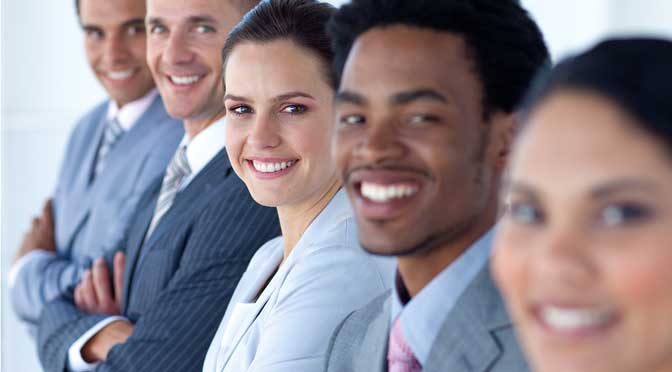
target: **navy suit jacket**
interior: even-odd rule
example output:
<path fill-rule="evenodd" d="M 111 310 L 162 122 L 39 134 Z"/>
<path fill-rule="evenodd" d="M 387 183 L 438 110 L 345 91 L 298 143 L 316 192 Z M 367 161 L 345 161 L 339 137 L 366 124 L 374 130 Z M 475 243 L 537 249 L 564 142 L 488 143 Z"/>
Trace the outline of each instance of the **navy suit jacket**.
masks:
<path fill-rule="evenodd" d="M 275 209 L 263 207 L 254 202 L 243 183 L 232 170 L 224 148 L 176 197 L 174 203 L 143 246 L 143 240 L 151 220 L 161 184 L 161 178 L 157 179 L 153 186 L 143 198 L 125 243 L 127 256 L 124 283 L 122 313 L 136 325 L 132 335 L 127 341 L 112 348 L 106 361 L 97 367 L 97 371 L 200 371 L 209 345 L 240 277 L 257 248 L 280 232 Z M 67 353 L 70 346 L 91 327 L 103 319 L 105 315 L 91 315 L 81 312 L 74 306 L 71 295 L 66 295 L 48 304 L 40 319 L 38 335 L 38 352 L 44 369 L 49 372 L 67 370 Z"/>

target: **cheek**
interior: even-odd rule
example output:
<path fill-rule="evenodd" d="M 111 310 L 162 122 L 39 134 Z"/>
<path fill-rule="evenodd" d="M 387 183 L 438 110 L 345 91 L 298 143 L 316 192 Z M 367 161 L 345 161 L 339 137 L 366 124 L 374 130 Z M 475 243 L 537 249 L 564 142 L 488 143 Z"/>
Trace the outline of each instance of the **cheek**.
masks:
<path fill-rule="evenodd" d="M 499 230 L 495 239 L 493 254 L 491 262 L 491 268 L 495 281 L 504 294 L 509 304 L 514 305 L 522 300 L 529 277 L 527 268 L 531 265 L 529 258 L 524 253 L 526 249 L 525 243 L 520 240 L 515 228 L 511 228 L 503 223 Z"/>
<path fill-rule="evenodd" d="M 332 155 L 334 160 L 336 164 L 336 168 L 341 175 L 346 171 L 348 162 L 352 152 L 354 148 L 354 142 L 350 136 L 341 132 L 337 130 L 334 135 L 332 143 Z"/>
<path fill-rule="evenodd" d="M 227 123 L 226 132 L 225 147 L 231 163 L 235 170 L 240 176 L 242 158 L 241 158 L 246 136 L 246 131 L 243 126 L 229 120 L 229 123 Z"/>
<path fill-rule="evenodd" d="M 606 247 L 614 252 L 603 259 L 606 274 L 608 278 L 609 286 L 624 306 L 649 310 L 664 309 L 672 314 L 672 253 L 669 244 L 660 239 L 643 238 L 645 239 L 621 239 Z M 661 237 L 665 235 L 658 234 L 653 236 Z"/>

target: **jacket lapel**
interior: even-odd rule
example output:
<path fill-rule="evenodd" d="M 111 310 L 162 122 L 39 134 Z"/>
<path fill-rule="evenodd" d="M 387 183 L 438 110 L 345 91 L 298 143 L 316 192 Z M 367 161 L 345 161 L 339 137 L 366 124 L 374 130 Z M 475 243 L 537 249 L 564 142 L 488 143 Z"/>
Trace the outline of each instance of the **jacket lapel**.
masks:
<path fill-rule="evenodd" d="M 276 288 L 283 283 L 286 276 L 290 270 L 291 263 L 287 263 L 278 269 L 278 266 L 282 260 L 283 255 L 282 240 L 278 240 L 272 256 L 262 262 L 256 261 L 260 264 L 247 270 L 250 272 L 243 277 L 238 285 L 243 291 L 231 300 L 227 313 L 224 318 L 225 328 L 233 325 L 228 323 L 231 318 L 231 314 L 239 303 L 249 303 L 249 307 L 241 317 L 232 321 L 238 323 L 232 337 L 228 341 L 226 336 L 219 342 L 228 346 L 225 350 L 219 349 L 222 354 L 217 356 L 217 367 L 225 366 L 234 351 L 248 330 L 257 318 L 262 310 L 276 292 Z M 254 299 L 266 282 L 269 282 L 256 301 Z M 267 279 L 273 277 L 270 283 Z M 274 275 L 277 268 L 278 270 Z"/>
<path fill-rule="evenodd" d="M 144 245 L 150 247 L 166 233 L 172 230 L 173 227 L 185 221 L 185 212 L 189 213 L 193 213 L 195 209 L 203 207 L 207 202 L 208 191 L 225 180 L 231 172 L 231 167 L 225 149 L 222 149 L 195 177 L 187 186 L 176 195 L 173 204 L 161 219 L 153 232 Z"/>
<path fill-rule="evenodd" d="M 126 263 L 124 271 L 122 302 L 122 314 L 125 313 L 130 293 L 131 283 L 142 247 L 145 234 L 149 226 L 157 200 L 158 195 L 162 182 L 163 174 L 154 180 L 147 189 L 146 199 L 138 204 L 139 207 L 143 208 L 135 219 L 137 229 L 132 229 L 132 235 L 128 238 L 126 248 Z"/>
<path fill-rule="evenodd" d="M 67 226 L 64 230 L 64 236 L 68 237 L 66 241 L 66 251 L 69 253 L 72 247 L 73 240 L 77 235 L 76 233 L 81 227 L 88 217 L 92 201 L 92 188 L 95 183 L 91 183 L 91 178 L 94 167 L 94 163 L 105 125 L 105 110 L 101 110 L 97 125 L 91 136 L 92 143 L 85 151 L 82 158 L 80 171 L 76 175 L 76 180 L 73 184 L 73 189 L 69 192 L 72 204 L 76 203 L 77 207 L 73 208 L 74 214 L 68 217 L 67 222 Z"/>
<path fill-rule="evenodd" d="M 481 271 L 463 294 L 453 310 L 444 322 L 431 350 L 427 363 L 422 370 L 427 372 L 453 370 L 476 372 L 485 372 L 500 355 L 502 351 L 493 333 L 497 329 L 504 327 L 511 326 L 511 322 L 505 310 L 503 301 L 490 276 L 489 265 L 486 265 Z"/>

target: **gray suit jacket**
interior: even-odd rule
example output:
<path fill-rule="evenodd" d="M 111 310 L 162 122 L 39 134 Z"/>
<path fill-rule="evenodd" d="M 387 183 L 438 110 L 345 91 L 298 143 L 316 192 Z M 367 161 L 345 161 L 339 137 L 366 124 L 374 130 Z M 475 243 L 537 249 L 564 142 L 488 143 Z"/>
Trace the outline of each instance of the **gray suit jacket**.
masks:
<path fill-rule="evenodd" d="M 489 267 L 484 267 L 458 300 L 453 310 L 446 318 L 431 350 L 427 363 L 422 368 L 422 372 L 527 372 L 529 368 L 522 354 L 514 334 L 514 330 L 500 294 L 493 282 L 489 272 Z M 364 372 L 387 371 L 386 359 L 390 319 L 391 291 L 373 300 L 364 308 L 354 312 L 339 326 L 332 337 L 327 362 L 327 372 Z"/>
<path fill-rule="evenodd" d="M 61 295 L 78 282 L 81 274 L 90 264 L 92 260 L 116 248 L 129 226 L 131 218 L 141 196 L 157 176 L 163 173 L 184 132 L 182 123 L 169 117 L 164 108 L 161 99 L 158 95 L 134 126 L 119 140 L 108 154 L 104 171 L 91 182 L 97 151 L 104 132 L 108 102 L 102 103 L 81 119 L 71 135 L 65 154 L 53 199 L 53 208 L 57 254 L 41 255 L 29 260 L 19 272 L 11 296 L 15 311 L 30 327 L 34 327 L 45 304 Z"/>
<path fill-rule="evenodd" d="M 124 245 L 127 255 L 124 281 L 122 313 L 136 326 L 132 335 L 127 341 L 112 348 L 106 362 L 97 367 L 97 371 L 200 371 L 209 345 L 239 279 L 257 248 L 280 233 L 275 209 L 263 207 L 254 202 L 243 183 L 233 171 L 223 148 L 176 197 L 173 204 L 143 246 L 143 240 L 150 223 L 161 186 L 160 176 L 140 202 L 140 206 Z M 38 335 L 38 353 L 45 371 L 62 371 L 67 369 L 67 350 L 76 340 L 106 316 L 85 314 L 76 309 L 70 296 L 64 296 L 48 304 L 41 317 Z"/>

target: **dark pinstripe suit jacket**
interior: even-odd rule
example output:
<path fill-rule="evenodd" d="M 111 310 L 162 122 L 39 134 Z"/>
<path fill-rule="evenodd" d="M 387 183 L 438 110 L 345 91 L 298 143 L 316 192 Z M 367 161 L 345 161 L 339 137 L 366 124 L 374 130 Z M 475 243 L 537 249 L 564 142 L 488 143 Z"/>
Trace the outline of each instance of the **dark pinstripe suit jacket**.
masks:
<path fill-rule="evenodd" d="M 232 170 L 224 149 L 177 195 L 174 203 L 143 247 L 142 243 L 153 213 L 162 180 L 157 180 L 140 202 L 132 227 L 125 242 L 127 256 L 124 283 L 122 314 L 136 324 L 132 336 L 123 344 L 113 347 L 106 362 L 97 367 L 96 371 L 201 371 L 206 352 L 238 281 L 255 251 L 264 243 L 280 233 L 275 209 L 260 206 L 253 201 L 245 186 Z M 44 369 L 49 372 L 67 370 L 67 351 L 74 342 L 96 323 L 104 319 L 105 315 L 90 315 L 77 310 L 70 294 L 49 303 L 41 316 L 38 333 L 38 353 Z"/>

